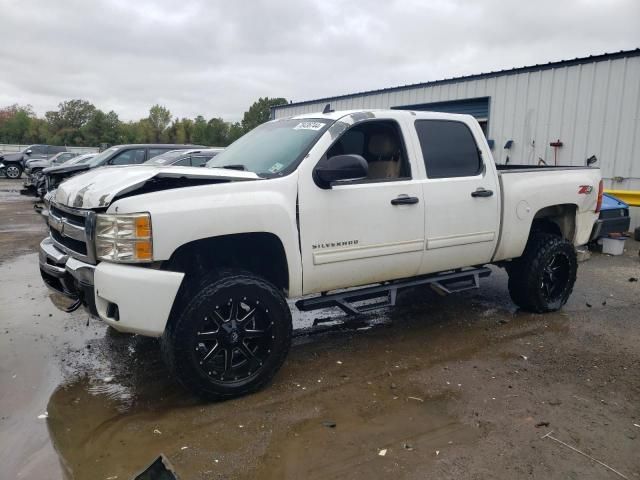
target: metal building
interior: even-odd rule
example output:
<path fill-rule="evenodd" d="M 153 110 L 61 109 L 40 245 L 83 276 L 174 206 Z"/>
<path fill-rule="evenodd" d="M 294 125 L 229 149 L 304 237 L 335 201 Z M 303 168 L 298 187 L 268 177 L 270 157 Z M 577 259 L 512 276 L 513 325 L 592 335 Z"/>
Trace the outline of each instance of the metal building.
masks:
<path fill-rule="evenodd" d="M 385 108 L 438 111 L 473 114 L 483 127 L 497 163 L 532 164 L 584 165 L 587 158 L 596 155 L 607 189 L 640 190 L 640 47 L 638 49 L 473 75 L 292 103 L 272 108 L 272 119 L 305 113 L 322 111 L 328 102 L 333 110 Z M 640 224 L 640 214 L 634 209 L 632 224 Z"/>

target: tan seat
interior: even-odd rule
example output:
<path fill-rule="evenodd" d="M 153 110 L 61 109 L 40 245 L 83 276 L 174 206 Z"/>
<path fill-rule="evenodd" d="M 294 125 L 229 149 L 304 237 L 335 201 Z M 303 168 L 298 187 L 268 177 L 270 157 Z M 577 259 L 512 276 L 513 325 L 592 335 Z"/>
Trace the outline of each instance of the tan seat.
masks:
<path fill-rule="evenodd" d="M 371 135 L 368 145 L 368 152 L 371 158 L 368 164 L 369 169 L 367 179 L 373 179 L 398 178 L 401 170 L 399 150 L 393 137 L 385 133 Z"/>

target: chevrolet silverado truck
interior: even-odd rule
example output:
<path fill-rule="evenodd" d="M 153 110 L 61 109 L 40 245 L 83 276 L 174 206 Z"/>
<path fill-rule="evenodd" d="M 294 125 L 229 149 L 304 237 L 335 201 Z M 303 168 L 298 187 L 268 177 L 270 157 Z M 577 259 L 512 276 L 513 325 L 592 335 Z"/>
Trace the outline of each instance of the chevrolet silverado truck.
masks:
<path fill-rule="evenodd" d="M 271 121 L 257 127 L 208 162 L 207 168 L 130 166 L 99 168 L 61 182 L 52 198 L 49 218 L 50 234 L 40 245 L 40 271 L 46 284 L 74 301 L 69 310 L 84 306 L 96 317 L 120 331 L 161 338 L 163 357 L 180 382 L 200 396 L 216 400 L 252 393 L 270 381 L 286 359 L 292 336 L 292 315 L 286 299 L 295 297 L 300 311 L 336 307 L 352 314 L 395 303 L 398 289 L 424 285 L 446 294 L 477 287 L 481 278 L 490 274 L 492 264 L 507 269 L 510 298 L 522 309 L 540 313 L 559 310 L 571 295 L 577 272 L 575 247 L 589 242 L 603 196 L 599 169 L 591 167 L 496 166 L 479 124 L 470 116 L 428 112 L 374 110 L 333 112 L 326 108 L 324 112 Z"/>

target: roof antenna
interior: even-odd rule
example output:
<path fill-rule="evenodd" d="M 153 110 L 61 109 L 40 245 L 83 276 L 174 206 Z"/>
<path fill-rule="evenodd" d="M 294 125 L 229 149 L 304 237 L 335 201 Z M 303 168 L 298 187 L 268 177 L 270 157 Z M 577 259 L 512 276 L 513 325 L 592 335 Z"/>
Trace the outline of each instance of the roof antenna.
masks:
<path fill-rule="evenodd" d="M 324 114 L 326 114 L 334 112 L 334 111 L 331 107 L 330 103 L 327 103 L 324 108 L 322 112 Z"/>

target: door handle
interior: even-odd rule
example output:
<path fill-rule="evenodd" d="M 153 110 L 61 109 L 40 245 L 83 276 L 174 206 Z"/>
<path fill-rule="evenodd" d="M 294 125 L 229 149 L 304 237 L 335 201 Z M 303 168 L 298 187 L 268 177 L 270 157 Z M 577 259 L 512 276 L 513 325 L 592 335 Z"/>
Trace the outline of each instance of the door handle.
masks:
<path fill-rule="evenodd" d="M 408 205 L 415 204 L 419 202 L 419 198 L 417 197 L 412 197 L 402 194 L 404 195 L 400 195 L 396 198 L 391 200 L 391 204 L 394 205 Z"/>
<path fill-rule="evenodd" d="M 472 198 L 473 197 L 490 197 L 494 194 L 492 190 L 488 190 L 481 187 L 475 191 L 471 193 Z"/>

